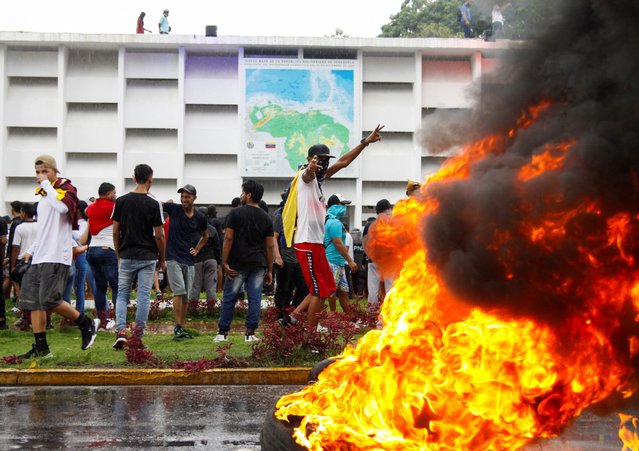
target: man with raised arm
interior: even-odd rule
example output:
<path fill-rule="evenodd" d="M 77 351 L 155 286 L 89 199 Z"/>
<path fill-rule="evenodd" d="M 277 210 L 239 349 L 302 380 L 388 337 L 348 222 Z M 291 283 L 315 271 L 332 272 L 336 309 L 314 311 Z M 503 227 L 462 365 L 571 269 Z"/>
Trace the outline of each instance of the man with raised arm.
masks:
<path fill-rule="evenodd" d="M 362 139 L 359 144 L 339 158 L 334 164 L 329 166 L 331 155 L 330 150 L 325 144 L 315 144 L 308 149 L 307 163 L 296 175 L 292 182 L 283 214 L 284 230 L 287 243 L 291 244 L 295 229 L 295 250 L 310 292 L 299 306 L 290 315 L 279 319 L 280 326 L 297 323 L 297 318 L 306 310 L 310 331 L 316 331 L 324 300 L 336 290 L 333 274 L 328 263 L 324 246 L 324 227 L 326 216 L 326 203 L 322 190 L 322 183 L 353 162 L 367 146 L 381 140 L 381 131 L 384 125 L 379 125 L 367 137 Z"/>

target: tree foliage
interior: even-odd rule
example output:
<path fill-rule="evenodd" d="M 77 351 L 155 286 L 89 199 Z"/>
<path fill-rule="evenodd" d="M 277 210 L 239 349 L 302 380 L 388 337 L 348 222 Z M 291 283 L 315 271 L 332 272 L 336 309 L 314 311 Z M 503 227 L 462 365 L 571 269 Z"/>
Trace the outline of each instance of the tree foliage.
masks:
<path fill-rule="evenodd" d="M 464 0 L 405 0 L 402 5 L 400 11 L 390 17 L 390 22 L 382 26 L 380 37 L 435 37 L 446 38 L 463 36 L 460 24 L 457 20 L 457 13 Z M 473 36 L 481 36 L 491 28 L 491 10 L 496 3 L 501 6 L 505 22 L 505 29 L 506 37 L 514 39 L 531 39 L 546 28 L 560 12 L 559 2 L 547 0 L 475 0 L 472 7 L 473 15 Z"/>
<path fill-rule="evenodd" d="M 460 26 L 456 19 L 456 15 L 460 5 L 456 0 L 405 0 L 399 12 L 391 16 L 391 21 L 382 27 L 381 37 L 457 37 L 462 36 Z"/>

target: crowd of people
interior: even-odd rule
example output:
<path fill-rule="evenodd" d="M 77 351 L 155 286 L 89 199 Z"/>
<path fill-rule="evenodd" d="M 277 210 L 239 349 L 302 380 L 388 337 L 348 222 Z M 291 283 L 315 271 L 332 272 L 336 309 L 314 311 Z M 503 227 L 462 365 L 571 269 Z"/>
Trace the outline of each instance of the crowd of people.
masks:
<path fill-rule="evenodd" d="M 263 294 L 271 287 L 280 325 L 285 329 L 306 316 L 308 327 L 314 334 L 327 332 L 320 322 L 326 299 L 334 312 L 338 301 L 342 310 L 356 325 L 360 325 L 351 305 L 357 275 L 361 274 L 363 261 L 355 262 L 354 243 L 344 219 L 350 201 L 338 193 L 324 197 L 323 183 L 355 160 L 366 147 L 380 140 L 383 126 L 378 126 L 373 132 L 332 164 L 329 148 L 321 143 L 308 149 L 307 164 L 303 165 L 281 197 L 279 208 L 271 216 L 263 199 L 264 187 L 253 179 L 242 182 L 240 197 L 232 200 L 232 209 L 224 219 L 218 218 L 215 205 L 196 208 L 197 188 L 188 183 L 179 189 L 180 202 L 160 201 L 151 194 L 153 171 L 149 165 L 139 164 L 133 170 L 134 190 L 118 197 L 115 186 L 108 182 L 101 183 L 95 198 L 88 203 L 78 199 L 76 188 L 59 173 L 56 160 L 51 155 L 40 155 L 34 162 L 39 199 L 37 203 L 12 202 L 10 221 L 0 220 L 0 256 L 4 259 L 3 288 L 0 297 L 0 328 L 7 328 L 5 298 L 14 299 L 21 315 L 19 328 L 34 331 L 34 345 L 21 358 L 50 356 L 45 330 L 52 327 L 50 314 L 54 312 L 80 328 L 83 350 L 91 347 L 99 329 L 115 331 L 114 349 L 129 347 L 131 334 L 138 338 L 132 342 L 139 346 L 146 327 L 152 298 L 162 299 L 162 279 L 166 278 L 172 295 L 174 326 L 173 340 L 179 341 L 194 338 L 184 326 L 189 301 L 199 300 L 203 291 L 207 300 L 215 300 L 220 290 L 222 295 L 216 343 L 228 341 L 237 300 L 245 296 L 248 304 L 244 337 L 247 342 L 259 341 L 256 332 L 259 325 Z M 368 261 L 367 269 L 369 306 L 377 309 L 393 281 L 382 278 L 374 262 Z M 95 302 L 95 319 L 85 315 L 85 285 L 93 295 Z M 391 214 L 391 203 L 383 198 L 376 205 L 377 216 Z M 133 289 L 136 294 L 134 323 L 126 324 Z M 409 181 L 406 194 L 410 195 L 419 188 L 419 183 Z M 363 232 L 364 243 L 374 217 L 370 218 Z M 75 290 L 75 304 L 70 295 Z"/>

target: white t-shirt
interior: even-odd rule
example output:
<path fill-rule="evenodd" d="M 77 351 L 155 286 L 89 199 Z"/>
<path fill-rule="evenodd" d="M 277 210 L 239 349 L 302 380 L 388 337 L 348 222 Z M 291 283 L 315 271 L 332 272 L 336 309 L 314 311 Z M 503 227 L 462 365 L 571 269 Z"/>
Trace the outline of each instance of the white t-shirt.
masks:
<path fill-rule="evenodd" d="M 23 259 L 28 250 L 31 248 L 36 241 L 37 237 L 37 223 L 33 221 L 31 222 L 23 222 L 16 227 L 12 246 L 21 248 L 19 250 L 18 259 Z"/>
<path fill-rule="evenodd" d="M 307 184 L 300 174 L 297 185 L 298 196 L 297 203 L 297 225 L 295 239 L 295 243 L 312 243 L 323 244 L 324 238 L 324 227 L 326 211 L 323 193 L 321 191 L 316 177 Z"/>
<path fill-rule="evenodd" d="M 82 236 L 86 230 L 88 226 L 88 222 L 85 219 L 81 218 L 79 219 L 78 220 L 78 230 L 73 230 L 72 233 L 72 237 L 75 242 L 79 245 L 80 245 L 80 241 Z"/>
<path fill-rule="evenodd" d="M 348 253 L 351 259 L 354 260 L 353 240 L 352 235 L 348 232 L 346 232 L 344 245 L 347 247 Z"/>
<path fill-rule="evenodd" d="M 66 265 L 71 266 L 72 262 L 72 250 L 74 243 L 72 236 L 72 224 L 68 215 L 68 209 L 64 203 L 56 198 L 58 194 L 49 181 L 47 180 L 41 182 L 41 186 L 48 195 L 42 196 L 37 208 L 37 239 L 33 249 L 33 255 L 32 264 L 47 263 L 60 263 Z"/>
<path fill-rule="evenodd" d="M 113 225 L 110 225 L 100 230 L 97 235 L 92 235 L 91 240 L 89 247 L 108 247 L 114 250 L 113 231 Z"/>
<path fill-rule="evenodd" d="M 500 9 L 493 9 L 492 12 L 492 22 L 495 23 L 502 23 L 504 22 L 502 13 Z"/>

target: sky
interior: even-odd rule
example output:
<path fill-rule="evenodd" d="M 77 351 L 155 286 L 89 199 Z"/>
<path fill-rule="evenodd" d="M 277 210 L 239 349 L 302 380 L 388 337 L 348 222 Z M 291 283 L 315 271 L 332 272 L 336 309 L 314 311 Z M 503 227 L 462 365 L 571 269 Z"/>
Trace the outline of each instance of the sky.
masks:
<path fill-rule="evenodd" d="M 164 8 L 170 9 L 169 20 L 173 34 L 194 35 L 204 35 L 206 25 L 217 25 L 218 36 L 289 36 L 312 37 L 331 36 L 338 27 L 351 37 L 376 37 L 381 31 L 381 26 L 389 22 L 390 16 L 400 10 L 403 0 L 269 0 L 112 0 L 105 2 L 86 0 L 21 0 L 10 2 L 0 15 L 0 31 L 102 33 L 134 33 L 137 18 L 142 11 L 146 12 L 145 28 L 152 30 L 153 34 L 159 33 L 157 24 Z"/>

